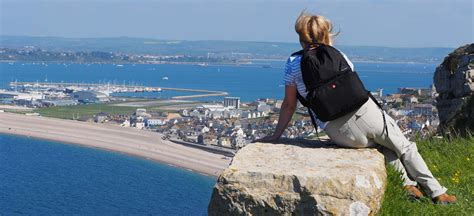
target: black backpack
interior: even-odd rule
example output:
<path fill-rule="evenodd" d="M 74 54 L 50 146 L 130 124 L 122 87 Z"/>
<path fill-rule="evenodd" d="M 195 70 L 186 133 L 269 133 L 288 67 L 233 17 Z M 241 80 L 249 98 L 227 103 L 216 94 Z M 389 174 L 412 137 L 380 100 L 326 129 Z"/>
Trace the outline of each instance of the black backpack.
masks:
<path fill-rule="evenodd" d="M 302 97 L 297 91 L 297 96 L 302 105 L 308 108 L 309 114 L 317 133 L 317 125 L 311 110 L 316 114 L 319 119 L 325 122 L 333 120 L 343 116 L 358 109 L 371 98 L 381 110 L 384 123 L 384 129 L 388 136 L 388 130 L 384 113 L 382 107 L 373 96 L 365 87 L 357 74 L 350 66 L 340 51 L 331 46 L 315 43 L 302 50 L 291 55 L 301 55 L 301 70 L 303 81 L 308 92 L 306 98 Z"/>
<path fill-rule="evenodd" d="M 356 110 L 362 106 L 369 98 L 370 93 L 364 86 L 357 73 L 353 71 L 344 57 L 335 47 L 319 44 L 312 44 L 303 50 L 296 53 L 301 55 L 301 70 L 304 83 L 308 92 L 305 99 L 298 92 L 298 98 L 303 105 L 313 110 L 320 120 L 325 121 L 330 121 L 336 119 Z"/>

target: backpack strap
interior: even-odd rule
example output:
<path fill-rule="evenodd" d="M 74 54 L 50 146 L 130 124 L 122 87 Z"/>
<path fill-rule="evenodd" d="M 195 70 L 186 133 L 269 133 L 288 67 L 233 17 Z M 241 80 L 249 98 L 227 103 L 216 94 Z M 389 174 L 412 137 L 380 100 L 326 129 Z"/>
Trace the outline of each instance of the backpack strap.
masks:
<path fill-rule="evenodd" d="M 304 97 L 297 91 L 296 94 L 297 92 L 297 97 L 299 101 L 303 106 L 308 107 L 308 103 Z"/>
<path fill-rule="evenodd" d="M 297 97 L 300 102 L 303 106 L 307 107 L 309 116 L 310 116 L 311 121 L 316 132 L 318 138 L 319 140 L 318 126 L 316 122 L 316 118 L 314 117 L 312 112 L 305 98 L 302 95 L 301 96 L 297 90 Z"/>
<path fill-rule="evenodd" d="M 373 95 L 369 92 L 369 96 L 376 104 L 379 108 L 381 110 L 384 124 L 384 130 L 386 133 L 388 138 L 389 133 L 388 135 L 388 126 L 387 126 L 385 114 L 382 106 Z"/>

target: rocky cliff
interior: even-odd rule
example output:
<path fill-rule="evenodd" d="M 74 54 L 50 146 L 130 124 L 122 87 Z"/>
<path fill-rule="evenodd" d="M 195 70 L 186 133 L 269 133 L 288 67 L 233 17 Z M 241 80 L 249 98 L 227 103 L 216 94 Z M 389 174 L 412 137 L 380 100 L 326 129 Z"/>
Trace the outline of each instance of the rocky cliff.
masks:
<path fill-rule="evenodd" d="M 474 48 L 474 44 L 470 44 L 458 48 L 448 55 L 444 60 L 437 68 L 434 75 L 434 82 L 438 95 L 436 99 L 437 101 L 437 108 L 439 112 L 440 124 L 440 132 L 446 132 L 453 129 L 462 133 L 468 130 L 474 131 Z"/>
<path fill-rule="evenodd" d="M 229 167 L 220 175 L 214 189 L 208 209 L 209 215 L 373 215 L 379 210 L 385 188 L 386 174 L 383 155 L 374 149 L 348 149 L 328 147 L 321 144 L 276 144 L 254 143 L 246 146 L 237 153 Z"/>

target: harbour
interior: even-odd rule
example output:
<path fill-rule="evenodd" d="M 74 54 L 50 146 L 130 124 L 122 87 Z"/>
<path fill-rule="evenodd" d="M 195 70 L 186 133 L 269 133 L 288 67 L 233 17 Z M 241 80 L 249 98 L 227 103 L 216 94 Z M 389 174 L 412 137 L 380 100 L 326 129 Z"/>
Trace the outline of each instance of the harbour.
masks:
<path fill-rule="evenodd" d="M 41 90 L 48 91 L 52 89 L 59 90 L 67 90 L 67 89 L 79 91 L 90 91 L 99 92 L 109 96 L 112 93 L 137 92 L 151 92 L 172 91 L 191 92 L 200 93 L 200 94 L 180 96 L 174 96 L 170 99 L 186 99 L 204 97 L 224 96 L 228 95 L 228 92 L 222 91 L 217 91 L 198 89 L 181 88 L 163 87 L 155 87 L 136 85 L 121 85 L 106 83 L 108 84 L 86 83 L 76 83 L 66 82 L 68 83 L 60 82 L 19 82 L 15 81 L 9 83 L 10 88 L 16 91 L 4 91 L 0 93 L 6 94 L 10 94 L 14 95 L 18 93 L 18 88 L 25 90 L 37 90 L 38 93 L 40 89 Z"/>

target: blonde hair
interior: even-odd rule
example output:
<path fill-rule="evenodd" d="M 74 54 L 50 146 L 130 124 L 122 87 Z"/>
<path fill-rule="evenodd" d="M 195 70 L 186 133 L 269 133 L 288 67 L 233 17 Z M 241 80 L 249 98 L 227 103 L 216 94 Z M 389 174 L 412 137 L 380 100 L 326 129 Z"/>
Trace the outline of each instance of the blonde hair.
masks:
<path fill-rule="evenodd" d="M 333 45 L 333 37 L 338 35 L 339 32 L 335 34 L 332 32 L 333 28 L 332 24 L 329 20 L 322 16 L 318 15 L 313 15 L 306 13 L 304 10 L 299 16 L 296 21 L 295 26 L 295 30 L 298 34 L 301 42 L 307 44 L 316 43 L 316 42 L 328 45 Z"/>

